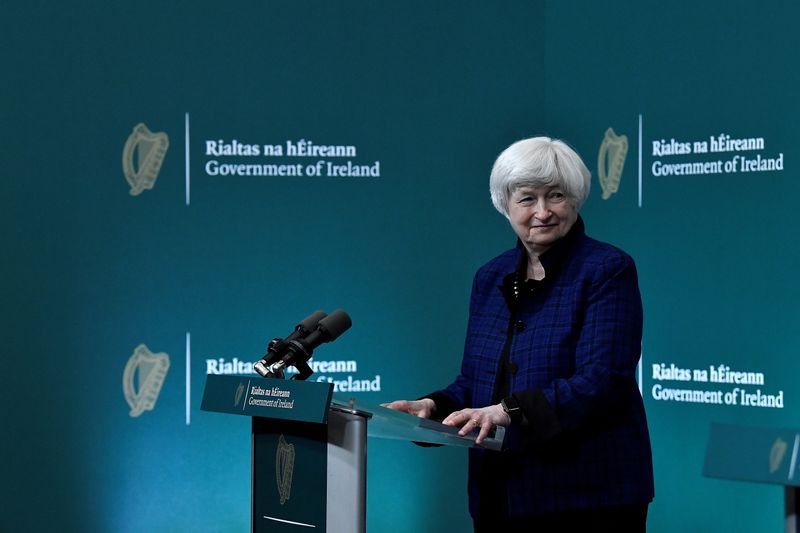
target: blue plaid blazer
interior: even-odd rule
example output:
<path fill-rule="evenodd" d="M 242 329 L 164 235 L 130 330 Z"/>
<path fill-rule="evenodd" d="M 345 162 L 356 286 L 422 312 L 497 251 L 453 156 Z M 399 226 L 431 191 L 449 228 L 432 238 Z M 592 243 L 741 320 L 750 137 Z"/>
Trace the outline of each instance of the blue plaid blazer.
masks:
<path fill-rule="evenodd" d="M 643 403 L 634 375 L 641 352 L 642 310 L 636 269 L 632 258 L 619 249 L 586 236 L 580 217 L 568 234 L 540 257 L 547 276 L 513 306 L 507 300 L 502 287 L 528 261 L 521 243 L 481 267 L 474 278 L 464 354 L 460 373 L 453 384 L 432 395 L 441 415 L 465 407 L 480 407 L 498 403 L 497 390 L 515 394 L 529 423 L 508 429 L 506 440 L 509 449 L 500 453 L 476 449 L 470 451 L 469 480 L 470 510 L 473 517 L 492 517 L 499 500 L 504 513 L 513 516 L 650 502 L 654 495 L 651 449 Z M 504 383 L 497 383 L 504 352 L 505 362 Z"/>

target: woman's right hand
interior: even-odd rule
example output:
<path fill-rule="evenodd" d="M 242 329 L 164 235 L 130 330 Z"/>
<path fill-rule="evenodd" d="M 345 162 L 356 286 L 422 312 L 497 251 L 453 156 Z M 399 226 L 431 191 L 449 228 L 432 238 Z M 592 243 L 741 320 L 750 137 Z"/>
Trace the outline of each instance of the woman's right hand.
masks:
<path fill-rule="evenodd" d="M 421 418 L 429 418 L 436 412 L 436 406 L 433 400 L 429 398 L 423 398 L 419 400 L 399 400 L 388 403 L 381 404 L 383 407 L 404 412 Z"/>

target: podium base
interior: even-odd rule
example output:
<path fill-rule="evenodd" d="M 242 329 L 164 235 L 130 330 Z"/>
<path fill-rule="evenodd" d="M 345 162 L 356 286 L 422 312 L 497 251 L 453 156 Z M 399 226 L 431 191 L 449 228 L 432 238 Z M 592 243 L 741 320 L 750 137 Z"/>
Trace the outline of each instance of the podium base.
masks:
<path fill-rule="evenodd" d="M 366 529 L 366 475 L 367 419 L 364 415 L 341 412 L 335 409 L 330 409 L 328 425 L 327 511 L 326 523 L 328 532 L 365 533 Z"/>

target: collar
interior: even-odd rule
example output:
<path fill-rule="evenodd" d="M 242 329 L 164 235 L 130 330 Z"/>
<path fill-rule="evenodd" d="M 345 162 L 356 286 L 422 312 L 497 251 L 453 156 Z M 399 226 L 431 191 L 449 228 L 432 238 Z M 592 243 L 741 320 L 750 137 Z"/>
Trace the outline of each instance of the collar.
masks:
<path fill-rule="evenodd" d="M 539 258 L 545 270 L 545 279 L 538 281 L 526 278 L 528 258 L 527 250 L 518 238 L 516 247 L 519 254 L 516 269 L 505 276 L 499 288 L 509 309 L 513 311 L 516 307 L 520 296 L 530 294 L 549 283 L 556 277 L 572 251 L 575 245 L 585 234 L 585 227 L 582 219 L 579 215 L 576 222 L 567 234 L 544 253 Z"/>

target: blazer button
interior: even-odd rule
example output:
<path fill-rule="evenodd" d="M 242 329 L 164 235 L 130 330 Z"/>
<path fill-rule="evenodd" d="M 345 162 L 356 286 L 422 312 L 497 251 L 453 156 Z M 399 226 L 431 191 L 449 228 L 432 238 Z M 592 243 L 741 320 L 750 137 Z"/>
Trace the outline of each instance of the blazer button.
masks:
<path fill-rule="evenodd" d="M 518 320 L 515 324 L 515 328 L 517 332 L 521 332 L 525 330 L 526 328 L 526 326 L 524 322 L 520 320 Z"/>
<path fill-rule="evenodd" d="M 509 372 L 513 375 L 515 375 L 517 373 L 518 369 L 518 365 L 515 363 L 511 362 L 508 366 Z"/>

